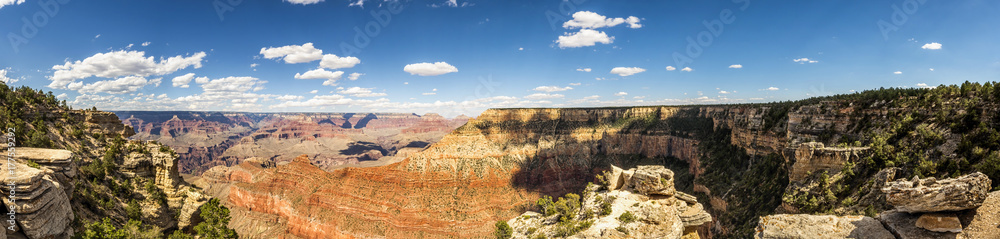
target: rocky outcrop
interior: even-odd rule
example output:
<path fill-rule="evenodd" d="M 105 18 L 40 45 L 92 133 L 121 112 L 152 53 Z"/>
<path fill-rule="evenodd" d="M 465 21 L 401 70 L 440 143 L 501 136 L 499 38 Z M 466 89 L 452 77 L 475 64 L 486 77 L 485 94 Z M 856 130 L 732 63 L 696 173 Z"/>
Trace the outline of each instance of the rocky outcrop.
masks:
<path fill-rule="evenodd" d="M 796 239 L 801 238 L 861 238 L 884 239 L 894 239 L 893 234 L 886 230 L 879 221 L 870 217 L 862 216 L 845 216 L 794 214 L 780 214 L 761 217 L 758 224 L 754 238 Z"/>
<path fill-rule="evenodd" d="M 72 197 L 74 190 L 74 185 L 72 180 L 76 178 L 77 174 L 77 164 L 73 161 L 74 157 L 73 152 L 66 150 L 23 147 L 15 147 L 13 151 L 14 159 L 23 164 L 28 164 L 29 161 L 36 163 L 42 168 L 50 170 L 53 172 L 52 176 L 60 183 L 67 196 Z"/>
<path fill-rule="evenodd" d="M 632 175 L 627 185 L 637 192 L 646 195 L 655 195 L 673 196 L 675 191 L 673 183 L 673 172 L 661 166 L 639 166 Z"/>
<path fill-rule="evenodd" d="M 809 173 L 814 173 L 826 170 L 835 173 L 841 170 L 846 162 L 857 162 L 862 157 L 867 154 L 868 147 L 825 147 L 823 143 L 819 142 L 808 142 L 799 144 L 797 148 L 790 148 L 785 150 L 785 157 L 790 159 L 793 163 L 789 175 L 789 181 L 800 181 L 806 177 Z"/>
<path fill-rule="evenodd" d="M 882 190 L 886 195 L 886 201 L 899 211 L 912 213 L 925 212 L 950 211 L 964 210 L 979 207 L 986 198 L 992 181 L 984 174 L 978 172 L 953 179 L 946 179 L 938 180 L 934 178 L 919 179 L 915 176 L 913 180 L 898 180 L 887 184 Z"/>
<path fill-rule="evenodd" d="M 139 178 L 152 181 L 156 187 L 166 195 L 166 206 L 155 204 L 146 205 L 145 210 L 154 221 L 155 225 L 176 225 L 180 229 L 188 230 L 201 221 L 198 208 L 207 202 L 210 198 L 183 181 L 177 168 L 178 160 L 174 154 L 165 148 L 161 148 L 162 145 L 150 142 L 132 141 L 126 144 L 125 148 L 140 148 L 125 156 L 120 167 L 121 174 L 128 178 L 134 179 Z"/>
<path fill-rule="evenodd" d="M 579 222 L 585 222 L 588 226 L 571 235 L 565 235 L 564 221 L 560 221 L 562 216 L 558 214 L 548 216 L 530 211 L 506 221 L 514 230 L 514 238 L 557 237 L 580 238 L 666 238 L 697 238 L 696 228 L 712 221 L 712 217 L 703 208 L 694 196 L 673 190 L 673 172 L 663 167 L 664 166 L 642 166 L 628 170 L 636 172 L 634 176 L 624 182 L 625 188 L 602 190 L 596 184 L 584 190 L 581 209 L 569 217 Z M 635 218 L 633 222 L 625 218 L 624 214 L 632 214 Z M 661 194 L 666 191 L 671 191 L 669 195 Z M 624 179 L 620 174 L 617 178 Z M 619 174 L 626 172 L 618 170 Z M 604 212 L 605 207 L 610 210 Z"/>
<path fill-rule="evenodd" d="M 4 173 L 0 174 L 4 186 L 0 190 L 3 194 L 3 205 L 5 209 L 13 209 L 12 214 L 6 214 L 17 224 L 12 226 L 5 223 L 5 227 L 12 227 L 14 231 L 6 230 L 7 233 L 22 233 L 29 238 L 68 238 L 74 234 L 71 225 L 74 219 L 74 213 L 71 206 L 69 197 L 66 193 L 65 185 L 56 180 L 55 172 L 47 168 L 33 168 L 23 163 L 5 163 L 0 168 Z"/>

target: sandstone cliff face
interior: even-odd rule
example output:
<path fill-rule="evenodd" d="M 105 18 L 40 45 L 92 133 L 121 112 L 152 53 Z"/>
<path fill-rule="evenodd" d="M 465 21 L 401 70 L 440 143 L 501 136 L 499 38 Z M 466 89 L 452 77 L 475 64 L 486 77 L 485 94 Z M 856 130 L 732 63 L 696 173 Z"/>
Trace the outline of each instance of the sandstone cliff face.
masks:
<path fill-rule="evenodd" d="M 301 154 L 310 154 L 311 162 L 322 168 L 329 170 L 342 165 L 351 165 L 366 161 L 374 161 L 384 156 L 394 155 L 398 150 L 408 147 L 420 148 L 435 141 L 463 123 L 468 119 L 449 120 L 437 115 L 427 115 L 375 113 L 364 114 L 314 113 L 231 113 L 209 112 L 119 112 L 123 122 L 135 128 L 137 132 L 136 139 L 155 140 L 171 147 L 179 153 L 180 161 L 179 169 L 182 173 L 199 174 L 212 167 L 220 165 L 231 166 L 250 158 L 264 159 L 276 162 L 287 162 Z M 355 147 L 362 142 L 365 146 Z"/>

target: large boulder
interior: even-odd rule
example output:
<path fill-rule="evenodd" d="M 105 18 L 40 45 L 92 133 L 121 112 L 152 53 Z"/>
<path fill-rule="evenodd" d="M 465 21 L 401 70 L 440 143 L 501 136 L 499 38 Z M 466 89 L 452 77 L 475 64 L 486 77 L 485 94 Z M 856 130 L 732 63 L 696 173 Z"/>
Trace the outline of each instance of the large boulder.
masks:
<path fill-rule="evenodd" d="M 783 214 L 760 217 L 754 238 L 777 238 L 786 239 L 809 238 L 851 238 L 894 239 L 893 234 L 886 230 L 878 220 L 869 217 L 861 216 L 846 216 L 840 217 L 828 215 Z"/>
<path fill-rule="evenodd" d="M 675 191 L 673 179 L 673 172 L 660 165 L 654 165 L 650 166 L 638 166 L 631 178 L 628 184 L 638 193 L 646 195 L 658 195 L 673 196 Z"/>
<path fill-rule="evenodd" d="M 895 207 L 897 211 L 913 213 L 922 212 L 956 211 L 970 209 L 979 207 L 987 197 L 991 183 L 990 179 L 984 174 L 978 172 L 951 179 L 937 180 L 933 178 L 906 180 L 899 180 L 888 183 L 882 190 L 886 195 L 886 201 Z"/>
<path fill-rule="evenodd" d="M 957 238 L 966 238 L 970 239 L 983 238 L 1000 238 L 1000 190 L 989 193 L 987 198 L 981 206 L 975 209 L 966 211 L 961 217 L 965 221 L 967 217 L 969 221 Z"/>

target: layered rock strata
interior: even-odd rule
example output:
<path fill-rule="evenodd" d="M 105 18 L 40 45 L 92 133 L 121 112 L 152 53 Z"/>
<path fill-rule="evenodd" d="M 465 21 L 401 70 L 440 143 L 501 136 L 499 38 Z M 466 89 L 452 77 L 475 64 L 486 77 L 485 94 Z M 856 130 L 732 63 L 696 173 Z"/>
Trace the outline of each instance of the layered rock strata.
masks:
<path fill-rule="evenodd" d="M 9 225 L 5 223 L 6 233 L 25 235 L 29 238 L 68 238 L 74 234 L 72 227 L 74 216 L 69 197 L 66 193 L 65 184 L 61 183 L 56 179 L 55 172 L 47 168 L 36 168 L 20 163 L 5 163 L 0 168 L 4 173 L 0 174 L 4 186 L 0 190 L 3 194 L 3 205 L 5 209 L 14 209 L 8 215 L 17 225 Z"/>
<path fill-rule="evenodd" d="M 992 181 L 984 174 L 977 172 L 952 179 L 943 179 L 939 180 L 932 178 L 919 179 L 915 177 L 911 180 L 899 180 L 888 183 L 882 190 L 886 195 L 886 201 L 899 211 L 913 213 L 964 210 L 979 207 L 986 198 Z"/>

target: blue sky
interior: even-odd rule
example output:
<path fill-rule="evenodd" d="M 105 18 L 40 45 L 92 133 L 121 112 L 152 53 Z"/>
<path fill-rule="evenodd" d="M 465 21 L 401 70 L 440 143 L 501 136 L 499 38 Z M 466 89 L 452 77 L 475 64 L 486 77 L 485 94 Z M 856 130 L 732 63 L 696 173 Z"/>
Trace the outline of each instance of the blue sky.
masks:
<path fill-rule="evenodd" d="M 972 81 L 1000 80 L 1000 1 L 843 1 L 613 1 L 579 0 L 532 1 L 446 0 L 418 1 L 390 0 L 142 1 L 0 0 L 0 31 L 5 37 L 0 47 L 0 81 L 51 91 L 77 108 L 96 106 L 103 110 L 189 110 L 341 112 L 378 111 L 477 115 L 489 107 L 568 107 L 740 103 L 790 100 L 883 87 L 923 87 Z"/>

